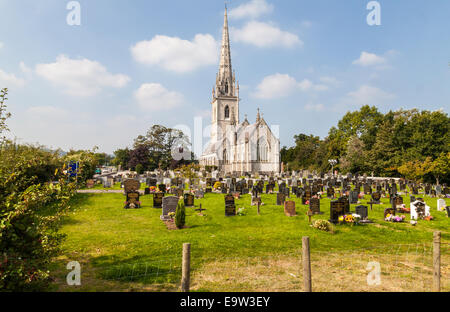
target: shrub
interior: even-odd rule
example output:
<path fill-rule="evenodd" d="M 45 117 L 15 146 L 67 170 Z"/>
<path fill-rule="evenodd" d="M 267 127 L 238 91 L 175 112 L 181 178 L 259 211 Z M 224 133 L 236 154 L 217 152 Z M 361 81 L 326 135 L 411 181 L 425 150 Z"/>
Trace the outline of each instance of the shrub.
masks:
<path fill-rule="evenodd" d="M 50 152 L 38 147 L 26 146 L 18 146 L 9 142 L 0 149 L 0 289 L 7 291 L 29 291 L 44 290 L 50 281 L 48 269 L 51 259 L 57 255 L 63 235 L 58 233 L 59 221 L 68 207 L 67 203 L 73 193 L 74 185 L 65 183 L 61 175 L 61 163 L 56 152 Z M 51 183 L 59 179 L 59 183 Z"/>
<path fill-rule="evenodd" d="M 177 207 L 176 211 L 175 222 L 176 227 L 179 229 L 183 228 L 185 224 L 185 206 L 183 201 L 181 200 L 180 200 Z"/>

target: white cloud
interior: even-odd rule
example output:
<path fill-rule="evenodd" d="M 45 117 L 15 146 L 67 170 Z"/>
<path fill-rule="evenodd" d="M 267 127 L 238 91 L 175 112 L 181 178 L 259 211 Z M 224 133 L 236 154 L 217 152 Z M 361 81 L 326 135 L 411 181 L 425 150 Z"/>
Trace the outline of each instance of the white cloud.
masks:
<path fill-rule="evenodd" d="M 281 74 L 277 73 L 277 74 L 265 77 L 261 83 L 257 87 L 257 89 L 254 95 L 255 97 L 265 99 L 269 99 L 287 96 L 293 92 L 296 88 L 298 84 L 295 79 L 286 74 Z"/>
<path fill-rule="evenodd" d="M 120 88 L 125 86 L 131 80 L 128 76 L 121 74 L 110 74 L 103 65 L 97 62 L 86 59 L 71 59 L 63 55 L 57 56 L 56 63 L 44 64 L 40 64 L 36 65 L 36 73 L 43 78 L 51 82 L 56 86 L 61 88 L 64 93 L 74 96 L 92 96 L 97 94 L 102 91 L 104 87 Z"/>
<path fill-rule="evenodd" d="M 155 36 L 152 40 L 139 42 L 130 49 L 133 57 L 137 62 L 149 65 L 158 65 L 167 70 L 182 73 L 192 71 L 202 66 L 213 65 L 217 64 L 218 60 L 218 44 L 212 36 L 208 34 L 197 34 L 192 41 L 185 40 L 175 37 L 171 37 L 160 35 Z"/>
<path fill-rule="evenodd" d="M 316 104 L 309 102 L 311 103 L 306 104 L 305 106 L 305 110 L 309 111 L 320 112 L 324 111 L 325 107 L 324 105 L 320 103 Z"/>
<path fill-rule="evenodd" d="M 364 67 L 376 65 L 380 65 L 385 63 L 386 59 L 382 57 L 375 54 L 363 51 L 360 56 L 359 59 L 355 60 L 352 64 L 357 65 L 364 66 Z"/>
<path fill-rule="evenodd" d="M 154 111 L 169 110 L 180 106 L 183 100 L 183 96 L 179 92 L 170 91 L 165 88 L 160 84 L 156 83 L 147 83 L 141 85 L 134 95 L 139 105 L 142 109 L 150 111 Z"/>
<path fill-rule="evenodd" d="M 0 69 L 0 88 L 22 87 L 25 85 L 25 80 L 21 78 L 19 78 L 13 74 L 6 73 L 6 72 Z"/>
<path fill-rule="evenodd" d="M 231 32 L 232 40 L 238 42 L 242 42 L 254 45 L 258 47 L 272 47 L 276 46 L 291 47 L 298 45 L 304 45 L 297 35 L 282 30 L 275 26 L 271 24 L 257 21 L 250 21 L 241 29 L 231 28 Z"/>
<path fill-rule="evenodd" d="M 53 106 L 34 106 L 27 109 L 27 113 L 33 116 L 41 118 L 43 117 L 50 118 L 59 118 L 66 117 L 68 116 L 68 112 L 64 109 Z"/>
<path fill-rule="evenodd" d="M 339 84 L 340 83 L 335 77 L 327 76 L 322 76 L 324 77 L 320 77 L 319 80 L 324 83 L 330 85 L 334 85 L 334 86 Z"/>
<path fill-rule="evenodd" d="M 281 74 L 277 73 L 277 74 L 265 77 L 261 83 L 257 86 L 256 91 L 253 95 L 254 97 L 264 99 L 270 99 L 284 97 L 289 95 L 298 90 L 305 92 L 310 91 L 324 91 L 328 89 L 328 86 L 321 84 L 315 84 L 309 80 L 305 79 L 299 82 L 294 78 L 286 74 Z"/>
<path fill-rule="evenodd" d="M 384 91 L 376 87 L 371 86 L 367 85 L 362 85 L 358 90 L 348 93 L 348 97 L 353 104 L 362 105 L 378 105 L 384 102 L 394 99 L 395 95 Z"/>
<path fill-rule="evenodd" d="M 275 7 L 273 5 L 268 3 L 264 0 L 250 0 L 252 1 L 242 4 L 235 8 L 230 10 L 229 15 L 230 18 L 238 19 L 245 18 L 257 18 L 261 15 L 271 13 Z"/>
<path fill-rule="evenodd" d="M 1 50 L 4 46 L 4 43 L 2 42 L 0 42 L 0 48 Z"/>

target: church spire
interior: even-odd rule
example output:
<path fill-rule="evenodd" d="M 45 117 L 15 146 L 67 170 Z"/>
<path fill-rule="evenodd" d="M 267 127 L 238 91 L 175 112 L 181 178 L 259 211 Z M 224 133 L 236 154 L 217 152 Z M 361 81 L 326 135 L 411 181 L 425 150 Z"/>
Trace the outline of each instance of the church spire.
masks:
<path fill-rule="evenodd" d="M 219 71 L 216 84 L 217 84 L 216 89 L 218 90 L 218 94 L 224 96 L 235 96 L 234 88 L 235 90 L 235 79 L 234 74 L 232 70 L 231 58 L 230 45 L 229 33 L 227 12 L 227 8 L 225 7 L 224 21 L 222 41 L 221 50 Z"/>

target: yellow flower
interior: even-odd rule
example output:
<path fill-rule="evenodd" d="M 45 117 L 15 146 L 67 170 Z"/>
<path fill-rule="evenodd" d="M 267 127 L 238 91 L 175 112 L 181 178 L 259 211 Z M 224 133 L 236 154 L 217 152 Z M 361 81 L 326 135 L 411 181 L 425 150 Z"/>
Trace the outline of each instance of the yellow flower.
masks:
<path fill-rule="evenodd" d="M 344 217 L 342 216 L 340 216 L 338 220 L 341 222 L 344 221 Z"/>

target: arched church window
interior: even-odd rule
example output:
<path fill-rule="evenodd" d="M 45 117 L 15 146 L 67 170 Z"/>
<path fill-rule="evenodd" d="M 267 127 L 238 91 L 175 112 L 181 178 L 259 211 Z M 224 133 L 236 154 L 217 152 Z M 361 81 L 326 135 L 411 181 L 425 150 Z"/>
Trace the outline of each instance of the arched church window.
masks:
<path fill-rule="evenodd" d="M 230 110 L 228 104 L 225 108 L 225 119 L 226 119 L 230 118 Z"/>
<path fill-rule="evenodd" d="M 225 85 L 225 94 L 228 94 L 228 82 L 226 82 Z"/>

